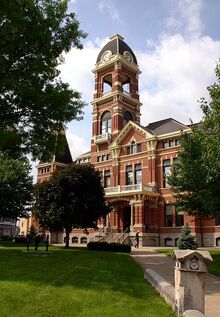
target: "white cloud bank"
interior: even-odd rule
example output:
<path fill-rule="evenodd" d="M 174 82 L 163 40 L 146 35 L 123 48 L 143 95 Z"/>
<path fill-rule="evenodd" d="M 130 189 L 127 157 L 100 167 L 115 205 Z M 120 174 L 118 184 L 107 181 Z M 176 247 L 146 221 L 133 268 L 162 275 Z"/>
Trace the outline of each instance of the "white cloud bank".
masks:
<path fill-rule="evenodd" d="M 188 123 L 190 118 L 195 122 L 199 121 L 202 115 L 197 101 L 202 97 L 208 97 L 206 88 L 215 81 L 214 69 L 220 56 L 220 41 L 217 41 L 208 36 L 201 36 L 204 26 L 200 17 L 200 13 L 202 6 L 202 0 L 183 0 L 176 2 L 177 6 L 172 11 L 165 22 L 168 32 L 172 25 L 172 34 L 166 33 L 161 35 L 158 42 L 151 42 L 150 50 L 144 51 L 135 51 L 140 69 L 142 73 L 140 77 L 140 99 L 143 104 L 141 108 L 141 124 L 146 125 L 151 122 L 171 117 L 184 123 Z M 72 49 L 65 57 L 66 63 L 60 67 L 62 79 L 69 82 L 70 86 L 82 92 L 83 94 L 82 98 L 88 102 L 92 101 L 94 86 L 94 77 L 91 71 L 94 67 L 99 52 L 108 39 L 96 39 L 94 43 L 88 41 L 84 46 L 83 50 Z M 91 127 L 91 107 L 85 108 L 85 116 L 80 126 L 74 129 L 75 122 L 71 127 L 68 137 L 74 156 L 88 150 L 90 146 L 90 137 L 88 127 Z M 100 10 L 104 10 L 108 5 L 109 1 L 100 1 Z M 185 30 L 180 35 L 181 28 Z M 128 43 L 130 39 L 125 39 Z"/>
<path fill-rule="evenodd" d="M 187 123 L 191 117 L 195 122 L 201 119 L 201 111 L 197 101 L 202 97 L 208 97 L 206 87 L 215 81 L 214 69 L 218 60 L 220 49 L 220 41 L 215 41 L 208 37 L 202 37 L 195 39 L 186 40 L 180 34 L 170 36 L 164 35 L 151 52 L 137 52 L 137 56 L 142 74 L 140 80 L 140 95 L 143 105 L 141 109 L 142 115 L 142 125 L 165 118 L 172 117 L 180 121 Z"/>

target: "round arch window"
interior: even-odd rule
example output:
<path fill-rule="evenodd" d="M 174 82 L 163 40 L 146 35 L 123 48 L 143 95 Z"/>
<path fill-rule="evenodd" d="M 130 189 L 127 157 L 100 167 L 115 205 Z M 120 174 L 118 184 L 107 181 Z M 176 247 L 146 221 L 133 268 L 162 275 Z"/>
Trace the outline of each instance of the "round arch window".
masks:
<path fill-rule="evenodd" d="M 129 121 L 133 121 L 133 117 L 131 113 L 129 111 L 125 111 L 123 117 L 123 121 L 124 125 Z"/>
<path fill-rule="evenodd" d="M 107 112 L 104 112 L 101 118 L 101 134 L 107 133 L 105 132 L 111 133 L 111 113 L 109 111 L 105 111 Z"/>

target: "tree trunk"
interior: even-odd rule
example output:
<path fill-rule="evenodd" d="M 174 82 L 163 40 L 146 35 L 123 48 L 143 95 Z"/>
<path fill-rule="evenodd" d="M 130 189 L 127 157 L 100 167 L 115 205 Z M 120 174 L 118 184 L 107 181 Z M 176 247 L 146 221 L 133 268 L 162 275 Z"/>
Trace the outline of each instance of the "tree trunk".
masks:
<path fill-rule="evenodd" d="M 65 244 L 66 242 L 65 248 L 69 248 L 69 244 L 70 232 L 72 232 L 68 229 L 65 229 L 66 233 L 66 240 Z"/>

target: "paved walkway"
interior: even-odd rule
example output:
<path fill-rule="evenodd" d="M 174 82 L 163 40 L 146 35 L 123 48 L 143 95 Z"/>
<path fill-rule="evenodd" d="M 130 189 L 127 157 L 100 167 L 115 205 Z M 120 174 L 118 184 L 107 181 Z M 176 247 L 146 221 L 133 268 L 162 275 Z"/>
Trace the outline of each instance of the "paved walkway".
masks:
<path fill-rule="evenodd" d="M 152 269 L 165 279 L 171 284 L 174 285 L 174 261 L 169 257 L 162 254 L 156 252 L 150 248 L 140 248 L 138 249 L 132 248 L 132 251 L 131 255 L 133 258 L 143 269 L 148 268 Z M 220 317 L 220 278 L 214 276 L 208 275 L 206 280 L 205 301 L 205 317 Z"/>

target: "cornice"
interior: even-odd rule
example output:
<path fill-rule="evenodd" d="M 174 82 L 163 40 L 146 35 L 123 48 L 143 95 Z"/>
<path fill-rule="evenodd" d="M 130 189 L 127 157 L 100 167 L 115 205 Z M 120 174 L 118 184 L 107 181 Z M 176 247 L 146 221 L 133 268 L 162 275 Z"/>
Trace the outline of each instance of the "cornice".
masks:
<path fill-rule="evenodd" d="M 115 92 L 111 92 L 98 98 L 95 98 L 91 103 L 91 105 L 106 103 L 106 102 L 114 100 L 112 101 L 114 101 L 118 99 L 121 100 L 123 100 L 123 98 L 136 105 L 142 106 L 142 103 L 138 100 L 122 92 L 117 91 Z"/>
<path fill-rule="evenodd" d="M 130 63 L 121 55 L 119 54 L 115 54 L 110 57 L 110 58 L 108 62 L 101 61 L 96 64 L 95 63 L 95 68 L 91 71 L 94 73 L 98 72 L 98 71 L 107 69 L 113 65 L 111 64 L 115 64 L 114 63 L 118 62 L 122 64 L 127 68 L 130 69 L 135 72 L 139 74 L 141 74 L 141 72 L 138 65 L 137 66 L 134 62 Z"/>

